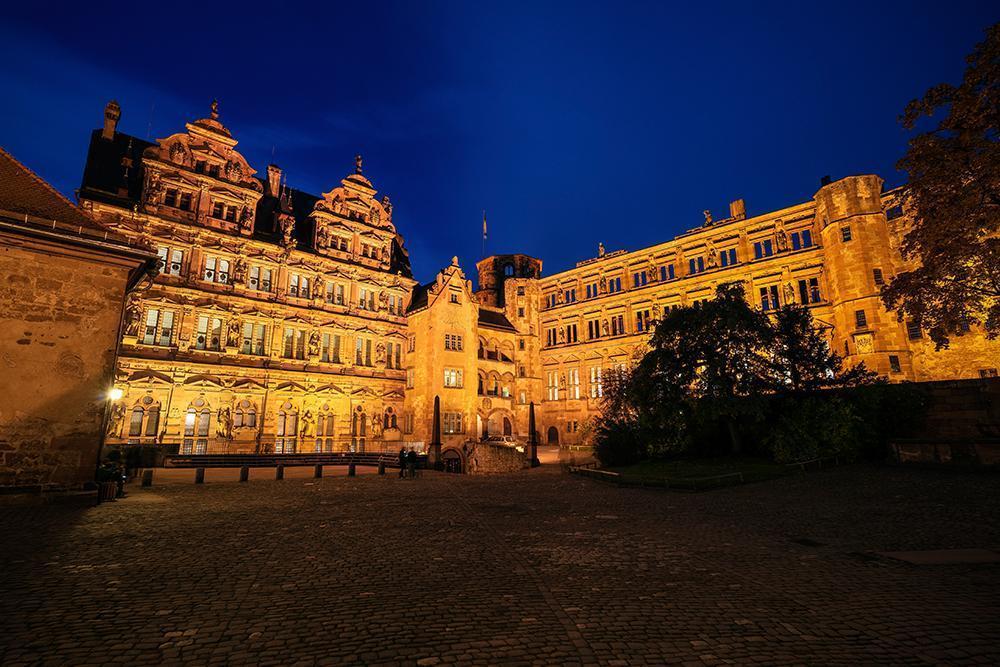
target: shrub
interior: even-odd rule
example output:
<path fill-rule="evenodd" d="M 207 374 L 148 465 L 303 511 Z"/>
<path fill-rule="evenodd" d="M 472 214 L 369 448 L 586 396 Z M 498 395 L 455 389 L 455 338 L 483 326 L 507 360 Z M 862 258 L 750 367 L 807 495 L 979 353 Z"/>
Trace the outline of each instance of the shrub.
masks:
<path fill-rule="evenodd" d="M 786 463 L 822 457 L 841 456 L 854 459 L 859 453 L 861 441 L 859 437 L 862 423 L 851 403 L 835 396 L 826 395 L 791 398 L 771 403 L 776 416 L 767 422 L 766 431 L 762 438 L 763 447 L 777 463 Z"/>
<path fill-rule="evenodd" d="M 647 458 L 649 454 L 647 433 L 632 421 L 611 418 L 599 420 L 596 424 L 594 442 L 594 455 L 604 467 L 611 467 L 631 465 Z"/>

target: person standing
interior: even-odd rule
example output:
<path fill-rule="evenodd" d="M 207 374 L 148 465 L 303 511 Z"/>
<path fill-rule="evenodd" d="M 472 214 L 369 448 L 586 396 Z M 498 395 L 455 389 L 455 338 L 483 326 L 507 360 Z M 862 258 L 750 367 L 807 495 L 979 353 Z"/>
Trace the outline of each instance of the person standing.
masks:
<path fill-rule="evenodd" d="M 409 472 L 410 478 L 414 480 L 416 476 L 416 472 L 417 456 L 415 450 L 411 447 L 409 451 L 406 454 L 406 461 Z"/>
<path fill-rule="evenodd" d="M 407 453 L 405 447 L 401 447 L 398 457 L 399 467 L 399 478 L 405 478 L 407 465 Z"/>

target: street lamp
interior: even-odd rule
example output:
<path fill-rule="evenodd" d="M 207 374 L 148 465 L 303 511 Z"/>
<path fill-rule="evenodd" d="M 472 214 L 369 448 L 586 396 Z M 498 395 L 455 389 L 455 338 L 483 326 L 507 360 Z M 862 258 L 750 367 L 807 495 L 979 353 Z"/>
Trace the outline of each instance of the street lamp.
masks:
<path fill-rule="evenodd" d="M 109 400 L 113 402 L 118 400 L 122 398 L 124 392 L 120 387 L 114 387 L 109 390 L 108 395 Z"/>

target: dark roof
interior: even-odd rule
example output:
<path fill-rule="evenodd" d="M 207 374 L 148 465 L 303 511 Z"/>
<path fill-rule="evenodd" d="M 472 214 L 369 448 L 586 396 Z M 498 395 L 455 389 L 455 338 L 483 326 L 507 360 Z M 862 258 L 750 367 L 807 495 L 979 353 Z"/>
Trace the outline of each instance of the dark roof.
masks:
<path fill-rule="evenodd" d="M 433 282 L 425 284 L 417 284 L 413 289 L 410 302 L 407 311 L 409 313 L 420 309 L 427 306 L 428 300 L 429 289 Z"/>
<path fill-rule="evenodd" d="M 516 331 L 514 326 L 503 313 L 479 308 L 478 321 L 479 325 L 495 328 Z"/>
<path fill-rule="evenodd" d="M 111 140 L 103 139 L 101 130 L 93 130 L 80 191 L 81 197 L 130 209 L 140 204 L 144 179 L 142 153 L 155 144 L 118 132 Z M 320 197 L 289 187 L 292 203 L 292 214 L 296 221 L 294 233 L 299 251 L 314 252 L 314 221 L 309 217 Z M 280 199 L 265 193 L 257 206 L 254 238 L 269 243 L 278 244 L 281 234 L 276 228 L 276 215 L 280 207 Z M 392 244 L 389 272 L 413 278 L 408 255 L 397 237 Z M 257 178 L 266 192 L 265 179 Z"/>
<path fill-rule="evenodd" d="M 106 228 L 87 215 L 50 185 L 0 147 L 0 210 L 23 215 L 27 215 L 68 226 L 106 233 Z"/>

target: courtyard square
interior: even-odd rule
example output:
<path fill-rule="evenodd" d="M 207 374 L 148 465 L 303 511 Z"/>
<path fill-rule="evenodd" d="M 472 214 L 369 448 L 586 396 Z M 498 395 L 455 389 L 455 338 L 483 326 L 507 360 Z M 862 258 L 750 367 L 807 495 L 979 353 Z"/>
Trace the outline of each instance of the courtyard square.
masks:
<path fill-rule="evenodd" d="M 879 556 L 874 552 L 1000 548 L 1000 490 L 993 475 L 853 466 L 698 494 L 621 488 L 571 476 L 552 464 L 521 473 L 488 478 L 428 473 L 414 481 L 375 476 L 137 487 L 122 501 L 91 508 L 3 506 L 0 588 L 0 664 L 23 664 L 447 664 L 997 664 L 1000 660 L 1000 564 L 917 566 Z"/>

